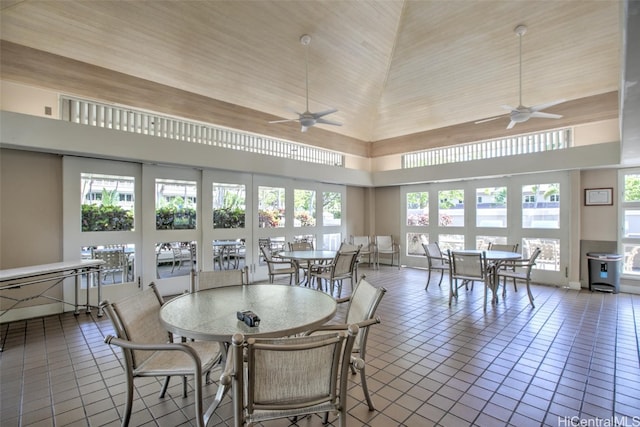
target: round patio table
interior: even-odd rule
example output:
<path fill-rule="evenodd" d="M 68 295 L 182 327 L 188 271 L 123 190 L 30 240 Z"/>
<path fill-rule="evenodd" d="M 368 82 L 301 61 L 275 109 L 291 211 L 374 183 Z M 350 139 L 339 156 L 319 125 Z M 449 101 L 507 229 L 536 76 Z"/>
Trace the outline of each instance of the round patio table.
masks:
<path fill-rule="evenodd" d="M 304 287 L 268 284 L 261 285 L 232 286 L 210 289 L 176 297 L 163 305 L 160 312 L 160 320 L 168 331 L 184 337 L 200 340 L 230 342 L 233 335 L 237 333 L 255 337 L 283 337 L 307 331 L 323 324 L 334 316 L 337 306 L 335 300 L 325 293 Z M 249 327 L 244 322 L 237 319 L 236 312 L 250 310 L 260 317 L 259 327 Z"/>
<path fill-rule="evenodd" d="M 233 334 L 240 333 L 247 337 L 285 337 L 310 330 L 325 323 L 335 315 L 337 302 L 328 294 L 308 288 L 284 285 L 266 284 L 264 285 L 253 285 L 233 286 L 209 289 L 176 297 L 162 305 L 160 312 L 160 320 L 167 330 L 180 336 L 199 340 L 216 341 L 230 344 Z M 209 423 L 213 414 L 229 388 L 220 384 L 215 397 L 204 415 L 205 425 Z M 237 311 L 251 310 L 260 317 L 259 326 L 250 327 L 237 318 Z M 222 357 L 226 363 L 226 353 Z"/>
<path fill-rule="evenodd" d="M 326 250 L 303 250 L 301 251 L 286 251 L 278 252 L 277 256 L 281 258 L 290 259 L 298 263 L 302 262 L 306 263 L 306 268 L 304 269 L 305 275 L 304 279 L 298 284 L 310 286 L 310 271 L 311 263 L 317 261 L 324 261 L 333 260 L 337 253 L 336 251 Z"/>
<path fill-rule="evenodd" d="M 490 271 L 489 271 L 491 279 L 489 288 L 492 290 L 492 303 L 498 302 L 497 289 L 497 271 L 502 264 L 507 261 L 518 260 L 522 258 L 521 254 L 516 252 L 502 251 L 495 251 L 489 250 L 485 251 L 479 250 L 456 250 L 453 252 L 472 254 L 480 254 L 484 252 L 486 257 L 487 261 L 491 261 L 491 265 L 489 267 Z"/>

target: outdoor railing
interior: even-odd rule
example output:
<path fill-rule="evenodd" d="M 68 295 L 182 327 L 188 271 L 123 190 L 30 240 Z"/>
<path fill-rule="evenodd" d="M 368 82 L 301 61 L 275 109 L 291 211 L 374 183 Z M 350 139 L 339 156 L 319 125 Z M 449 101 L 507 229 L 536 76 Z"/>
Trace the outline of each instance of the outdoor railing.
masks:
<path fill-rule="evenodd" d="M 521 135 L 452 146 L 432 149 L 418 152 L 403 154 L 402 159 L 402 168 L 412 168 L 495 158 L 548 151 L 565 149 L 572 146 L 572 131 L 569 127 L 555 130 Z"/>
<path fill-rule="evenodd" d="M 186 142 L 206 145 L 320 164 L 343 167 L 346 159 L 342 154 L 280 139 L 273 138 L 198 122 L 185 120 L 134 109 L 63 96 L 62 98 L 61 119 L 69 122 L 171 139 Z"/>

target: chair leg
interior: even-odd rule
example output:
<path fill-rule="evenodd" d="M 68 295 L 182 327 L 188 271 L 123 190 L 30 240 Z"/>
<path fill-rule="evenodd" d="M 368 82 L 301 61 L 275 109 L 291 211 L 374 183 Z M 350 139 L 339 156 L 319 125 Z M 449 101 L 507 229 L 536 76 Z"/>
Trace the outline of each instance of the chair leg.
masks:
<path fill-rule="evenodd" d="M 425 290 L 427 290 L 430 282 L 431 274 L 431 269 L 429 269 L 428 272 L 427 282 L 426 283 Z"/>
<path fill-rule="evenodd" d="M 187 383 L 188 381 L 187 376 L 183 376 L 183 398 L 186 398 L 187 396 Z"/>
<path fill-rule="evenodd" d="M 534 298 L 530 289 L 530 280 L 527 280 L 526 282 L 526 286 L 529 299 L 532 308 L 535 308 L 534 302 Z"/>
<path fill-rule="evenodd" d="M 363 390 L 369 409 L 369 411 L 374 411 L 375 409 L 369 393 L 367 384 L 366 379 L 365 366 L 362 366 L 364 367 L 360 370 L 361 378 L 361 382 Z"/>
<path fill-rule="evenodd" d="M 133 400 L 134 386 L 133 382 L 133 378 L 128 372 L 126 376 L 127 378 L 127 387 L 125 405 L 124 412 L 122 420 L 122 427 L 128 427 L 131 416 Z"/>
<path fill-rule="evenodd" d="M 166 377 L 160 392 L 159 398 L 164 398 L 170 381 L 171 376 L 168 376 Z"/>
<path fill-rule="evenodd" d="M 506 297 L 507 279 L 506 276 L 505 278 L 504 276 L 503 285 L 503 292 L 502 290 L 503 301 Z M 499 286 L 499 277 L 496 282 L 496 285 Z M 496 286 L 496 291 L 498 290 Z M 515 279 L 514 282 L 515 284 Z"/>
<path fill-rule="evenodd" d="M 486 283 L 485 282 L 484 291 L 484 309 L 486 312 L 487 304 L 487 295 L 488 287 Z M 492 297 L 493 299 L 493 294 Z"/>
<path fill-rule="evenodd" d="M 440 270 L 441 272 L 441 274 L 438 286 L 441 287 L 441 285 L 444 275 L 444 270 Z"/>
<path fill-rule="evenodd" d="M 449 302 L 449 306 L 451 306 L 452 300 L 454 296 L 454 289 L 453 278 L 452 280 L 450 276 L 449 284 L 450 282 L 450 289 Z"/>

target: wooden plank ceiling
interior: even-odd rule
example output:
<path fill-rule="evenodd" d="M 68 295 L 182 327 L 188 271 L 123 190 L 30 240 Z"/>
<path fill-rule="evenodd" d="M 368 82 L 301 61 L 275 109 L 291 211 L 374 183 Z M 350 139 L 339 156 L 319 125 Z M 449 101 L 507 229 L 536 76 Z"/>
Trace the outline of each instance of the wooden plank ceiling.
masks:
<path fill-rule="evenodd" d="M 140 1 L 69 1 L 1 0 L 2 78 L 8 81 L 25 82 L 73 94 L 180 115 L 360 155 L 377 156 L 618 117 L 617 94 L 620 82 L 621 2 L 581 0 L 560 1 L 444 0 L 400 1 Z M 501 105 L 517 106 L 519 98 L 518 38 L 513 29 L 520 23 L 529 28 L 522 40 L 522 103 L 528 106 L 564 99 L 568 101 L 547 111 L 564 115 L 563 120 L 532 119 L 507 132 L 508 116 L 475 126 L 472 122 L 505 113 Z M 294 117 L 305 109 L 305 47 L 298 41 L 303 33 L 313 36 L 308 49 L 309 71 L 309 110 L 339 109 L 327 119 L 343 122 L 343 126 L 318 125 L 303 134 L 297 123 L 267 124 L 269 120 Z"/>

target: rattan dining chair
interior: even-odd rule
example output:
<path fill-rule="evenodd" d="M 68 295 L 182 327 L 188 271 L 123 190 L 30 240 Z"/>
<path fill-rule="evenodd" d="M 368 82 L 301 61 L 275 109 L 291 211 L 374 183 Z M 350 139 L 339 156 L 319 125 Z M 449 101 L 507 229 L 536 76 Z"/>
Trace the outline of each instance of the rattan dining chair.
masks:
<path fill-rule="evenodd" d="M 204 427 L 203 412 L 202 375 L 210 370 L 219 360 L 219 347 L 217 343 L 201 341 L 174 343 L 171 336 L 160 323 L 159 314 L 161 303 L 155 290 L 151 286 L 133 298 L 129 297 L 118 302 L 111 303 L 105 300 L 99 304 L 105 310 L 113 325 L 116 336 L 110 334 L 105 337 L 106 344 L 119 346 L 123 352 L 126 381 L 126 396 L 122 422 L 122 426 L 129 425 L 133 403 L 134 377 L 166 377 L 165 381 L 160 393 L 160 398 L 165 396 L 170 376 L 190 376 L 194 377 L 196 425 Z"/>
<path fill-rule="evenodd" d="M 440 279 L 438 285 L 440 288 L 444 275 L 445 271 L 449 271 L 449 262 L 448 258 L 443 255 L 437 242 L 427 244 L 423 243 L 422 245 L 427 259 L 428 269 L 428 275 L 425 287 L 425 290 L 427 290 L 430 283 L 431 275 L 434 270 L 440 271 Z"/>
<path fill-rule="evenodd" d="M 541 252 L 540 248 L 536 247 L 529 257 L 529 259 L 512 261 L 509 266 L 514 268 L 514 270 L 509 269 L 503 270 L 498 270 L 497 274 L 498 278 L 496 285 L 496 291 L 502 277 L 503 281 L 503 299 L 506 295 L 507 279 L 509 278 L 513 279 L 514 291 L 517 292 L 516 280 L 521 280 L 525 281 L 529 300 L 532 307 L 535 307 L 534 300 L 530 287 L 532 269 L 536 264 L 536 260 Z"/>
<path fill-rule="evenodd" d="M 234 426 L 252 425 L 266 420 L 295 417 L 318 413 L 337 412 L 340 426 L 346 426 L 348 391 L 347 393 L 348 371 L 350 367 L 351 353 L 358 330 L 358 326 L 350 325 L 347 331 L 313 336 L 272 339 L 262 338 L 250 338 L 245 341 L 244 336 L 237 334 L 233 336 L 227 359 L 227 364 L 220 378 L 221 385 L 232 386 L 234 415 Z M 353 361 L 358 368 L 363 366 L 363 362 L 357 358 Z"/>
<path fill-rule="evenodd" d="M 447 250 L 449 262 L 449 275 L 450 287 L 449 306 L 454 298 L 458 300 L 458 291 L 460 287 L 467 286 L 469 282 L 474 282 L 476 281 L 484 283 L 484 308 L 486 311 L 488 289 L 492 286 L 491 281 L 491 274 L 488 269 L 486 255 L 485 251 L 473 253 Z"/>
<path fill-rule="evenodd" d="M 312 335 L 334 331 L 346 330 L 350 324 L 359 326 L 359 332 L 354 344 L 352 352 L 358 356 L 365 364 L 359 369 L 361 376 L 361 383 L 366 400 L 370 411 L 375 409 L 368 390 L 366 374 L 365 370 L 366 366 L 366 354 L 367 342 L 370 326 L 377 324 L 381 322 L 380 317 L 376 316 L 376 310 L 386 292 L 385 287 L 376 287 L 367 281 L 363 274 L 358 282 L 351 295 L 337 300 L 339 304 L 348 303 L 346 315 L 344 322 L 327 324 L 307 332 L 306 335 Z M 352 374 L 357 372 L 352 366 Z"/>

